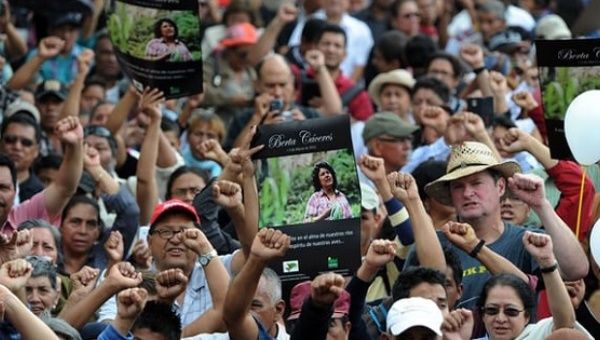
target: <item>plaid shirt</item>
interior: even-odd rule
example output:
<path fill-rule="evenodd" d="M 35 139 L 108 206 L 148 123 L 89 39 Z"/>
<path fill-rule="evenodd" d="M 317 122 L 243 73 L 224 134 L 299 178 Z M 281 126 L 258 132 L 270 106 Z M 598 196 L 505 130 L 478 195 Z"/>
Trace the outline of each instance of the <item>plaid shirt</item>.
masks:
<path fill-rule="evenodd" d="M 337 204 L 341 208 L 342 218 L 348 218 L 352 217 L 352 215 L 349 202 L 344 194 L 337 190 L 335 191 L 336 197 L 332 201 L 323 190 L 319 190 L 311 195 L 307 204 L 305 215 L 304 217 L 305 221 L 310 221 L 310 219 L 314 218 L 326 211 L 329 208 L 334 209 Z M 330 216 L 328 219 L 335 219 L 335 216 Z M 333 210 L 332 211 L 332 215 L 333 215 Z"/>

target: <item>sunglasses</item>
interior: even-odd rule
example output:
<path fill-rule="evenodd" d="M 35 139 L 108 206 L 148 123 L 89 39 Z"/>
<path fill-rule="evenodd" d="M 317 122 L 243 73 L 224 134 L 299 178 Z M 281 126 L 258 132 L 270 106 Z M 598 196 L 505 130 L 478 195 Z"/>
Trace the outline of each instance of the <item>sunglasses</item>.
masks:
<path fill-rule="evenodd" d="M 509 317 L 517 317 L 520 313 L 524 312 L 524 310 L 520 310 L 512 307 L 503 308 L 503 309 L 499 307 L 483 307 L 482 310 L 483 314 L 490 316 L 494 316 L 499 314 L 501 310 L 502 311 L 504 315 L 508 316 Z"/>
<path fill-rule="evenodd" d="M 21 145 L 25 147 L 30 147 L 34 145 L 34 141 L 30 139 L 22 137 L 11 135 L 4 135 L 3 138 L 3 143 L 12 145 L 18 143 L 16 142 L 20 142 Z"/>

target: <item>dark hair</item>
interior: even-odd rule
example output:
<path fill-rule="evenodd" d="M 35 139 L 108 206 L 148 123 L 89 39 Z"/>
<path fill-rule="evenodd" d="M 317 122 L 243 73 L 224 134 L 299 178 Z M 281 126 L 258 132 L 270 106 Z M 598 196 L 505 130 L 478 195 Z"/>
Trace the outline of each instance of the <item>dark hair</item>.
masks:
<path fill-rule="evenodd" d="M 180 177 L 186 174 L 191 173 L 196 175 L 201 178 L 207 183 L 209 182 L 209 177 L 207 172 L 202 170 L 195 167 L 191 167 L 184 165 L 179 167 L 169 176 L 166 187 L 165 199 L 168 200 L 172 198 L 171 189 L 174 181 Z"/>
<path fill-rule="evenodd" d="M 397 0 L 392 3 L 391 10 L 392 17 L 396 17 L 397 16 L 400 9 L 404 3 L 411 2 L 418 2 L 415 0 Z"/>
<path fill-rule="evenodd" d="M 29 126 L 33 128 L 34 132 L 35 142 L 39 143 L 42 137 L 41 127 L 32 116 L 32 115 L 23 111 L 18 111 L 18 112 L 5 119 L 2 123 L 0 132 L 3 137 L 10 124 L 19 124 Z"/>
<path fill-rule="evenodd" d="M 429 197 L 425 190 L 425 186 L 430 183 L 446 174 L 447 162 L 443 161 L 439 161 L 431 159 L 424 162 L 420 164 L 411 173 L 415 180 L 418 190 L 420 196 L 423 200 Z"/>
<path fill-rule="evenodd" d="M 134 332 L 138 329 L 148 329 L 153 332 L 161 334 L 168 340 L 179 340 L 181 336 L 181 321 L 179 316 L 173 309 L 171 305 L 156 301 L 148 301 L 132 327 L 132 331 Z"/>
<path fill-rule="evenodd" d="M 497 286 L 505 286 L 513 288 L 523 304 L 526 316 L 530 318 L 529 323 L 535 316 L 535 294 L 527 283 L 517 276 L 509 273 L 503 273 L 491 277 L 484 285 L 478 300 L 477 305 L 480 309 L 484 307 L 490 290 Z"/>
<path fill-rule="evenodd" d="M 96 210 L 97 214 L 96 218 L 100 227 L 102 225 L 102 221 L 100 215 L 100 209 L 98 203 L 93 199 L 87 196 L 83 195 L 74 195 L 68 202 L 64 208 L 62 212 L 61 219 L 62 223 L 64 223 L 68 214 L 72 208 L 80 204 L 86 204 L 92 206 Z"/>
<path fill-rule="evenodd" d="M 446 278 L 444 274 L 437 270 L 425 267 L 409 267 L 400 273 L 392 289 L 392 296 L 394 301 L 401 299 L 410 297 L 410 290 L 423 282 L 435 285 L 438 284 L 445 288 Z"/>
<path fill-rule="evenodd" d="M 57 279 L 57 269 L 56 265 L 52 263 L 49 259 L 39 256 L 29 256 L 25 258 L 32 266 L 32 271 L 31 278 L 42 277 L 47 277 L 53 290 L 58 290 Z"/>
<path fill-rule="evenodd" d="M 381 37 L 375 42 L 374 50 L 379 51 L 384 59 L 389 62 L 392 61 L 398 61 L 401 66 L 406 65 L 405 51 L 405 47 L 407 42 L 405 35 L 398 31 L 392 30 L 393 31 L 388 31 L 381 35 Z"/>
<path fill-rule="evenodd" d="M 463 66 L 460 60 L 455 56 L 451 54 L 444 51 L 438 51 L 431 56 L 428 63 L 428 69 L 434 60 L 441 59 L 448 61 L 451 65 L 454 74 L 452 78 L 459 78 L 463 76 L 464 70 Z"/>
<path fill-rule="evenodd" d="M 49 154 L 49 155 L 41 157 L 34 163 L 33 168 L 34 174 L 39 175 L 40 170 L 49 169 L 53 169 L 58 170 L 63 160 L 62 156 L 55 154 Z"/>
<path fill-rule="evenodd" d="M 108 141 L 113 157 L 116 157 L 117 149 L 117 144 L 116 140 L 113 135 L 112 132 L 105 127 L 100 125 L 87 125 L 84 129 L 84 136 L 86 137 L 92 135 L 104 138 Z M 92 112 L 96 109 L 94 108 Z"/>
<path fill-rule="evenodd" d="M 324 161 L 323 161 L 316 163 L 313 169 L 312 176 L 313 185 L 315 192 L 316 192 L 322 189 L 319 179 L 319 173 L 321 168 L 325 168 L 326 169 L 331 173 L 333 180 L 333 189 L 335 190 L 337 187 L 337 178 L 336 173 L 332 166 L 328 163 Z"/>
<path fill-rule="evenodd" d="M 494 117 L 492 123 L 492 128 L 501 127 L 508 129 L 512 128 L 516 128 L 517 126 L 510 118 L 504 115 Z"/>
<path fill-rule="evenodd" d="M 326 28 L 329 24 L 324 20 L 315 18 L 311 18 L 306 21 L 302 30 L 301 37 L 301 41 L 304 43 L 316 43 L 320 39 L 322 30 Z"/>
<path fill-rule="evenodd" d="M 86 91 L 89 87 L 94 86 L 98 86 L 102 87 L 105 91 L 107 86 L 106 81 L 105 81 L 100 78 L 96 76 L 93 76 L 86 79 L 82 91 L 82 93 Z"/>
<path fill-rule="evenodd" d="M 115 104 L 115 103 L 112 102 L 107 100 L 100 100 L 91 110 L 90 115 L 90 119 L 92 119 L 96 113 L 96 112 L 101 106 L 108 105 L 112 105 L 114 108 Z"/>
<path fill-rule="evenodd" d="M 178 29 L 177 25 L 172 19 L 168 18 L 162 18 L 157 21 L 154 26 L 154 32 L 155 38 L 161 38 L 162 36 L 161 31 L 161 27 L 164 22 L 166 22 L 170 24 L 174 27 L 174 38 L 177 39 L 178 37 Z"/>
<path fill-rule="evenodd" d="M 443 249 L 446 261 L 446 265 L 451 268 L 453 273 L 452 277 L 456 284 L 459 285 L 462 283 L 463 273 L 462 265 L 458 256 L 456 252 L 452 248 L 448 247 Z"/>
<path fill-rule="evenodd" d="M 16 168 L 14 163 L 7 155 L 0 153 L 0 167 L 8 167 L 10 172 L 13 184 L 14 190 L 16 190 L 17 180 Z"/>
<path fill-rule="evenodd" d="M 445 106 L 449 102 L 450 98 L 450 90 L 446 84 L 437 78 L 425 76 L 418 79 L 413 87 L 412 92 L 414 94 L 420 89 L 427 89 L 433 92 L 442 100 Z"/>
<path fill-rule="evenodd" d="M 430 37 L 420 34 L 415 36 L 408 40 L 406 44 L 405 50 L 405 54 L 408 65 L 414 69 L 425 69 L 432 55 L 438 51 L 437 47 L 434 41 Z M 415 74 L 415 78 L 420 76 L 422 74 Z"/>
<path fill-rule="evenodd" d="M 230 16 L 236 13 L 246 13 L 250 18 L 250 23 L 257 27 L 256 23 L 257 19 L 253 10 L 245 1 L 232 1 L 226 8 L 223 13 L 222 22 L 224 24 L 226 24 Z"/>
<path fill-rule="evenodd" d="M 160 127 L 163 132 L 171 132 L 171 131 L 175 132 L 177 136 L 180 136 L 180 128 L 179 124 L 171 119 L 166 117 L 167 116 L 163 116 L 161 120 L 161 123 Z"/>
<path fill-rule="evenodd" d="M 342 35 L 344 39 L 344 46 L 346 49 L 347 41 L 347 37 L 346 33 L 343 28 L 342 29 L 339 25 L 333 24 L 327 24 L 322 28 L 318 37 L 316 40 L 318 42 L 321 40 L 325 33 L 330 33 L 335 34 Z"/>

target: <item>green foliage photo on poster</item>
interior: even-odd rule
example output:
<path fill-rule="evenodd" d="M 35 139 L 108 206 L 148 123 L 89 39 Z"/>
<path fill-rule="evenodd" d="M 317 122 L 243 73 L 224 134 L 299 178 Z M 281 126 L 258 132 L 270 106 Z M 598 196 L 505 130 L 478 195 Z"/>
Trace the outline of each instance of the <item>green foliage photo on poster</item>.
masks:
<path fill-rule="evenodd" d="M 360 217 L 360 192 L 356 170 L 355 161 L 351 150 L 346 149 L 270 158 L 266 159 L 266 165 L 258 163 L 257 170 L 257 177 L 259 181 L 259 227 L 268 226 L 273 227 L 305 223 L 305 214 L 308 201 L 315 191 L 313 185 L 312 175 L 314 166 L 319 162 L 325 161 L 334 169 L 338 184 L 337 189 L 345 195 L 350 206 L 352 217 Z"/>
<path fill-rule="evenodd" d="M 196 61 L 202 59 L 199 20 L 197 14 L 191 11 L 177 11 L 161 10 L 150 8 L 144 8 L 127 4 L 117 1 L 115 5 L 114 12 L 110 13 L 107 20 L 107 28 L 113 44 L 122 53 L 141 59 L 148 59 L 147 52 L 147 47 L 148 43 L 155 39 L 155 24 L 162 19 L 169 19 L 176 24 L 177 32 L 177 39 L 191 54 L 191 59 Z"/>
<path fill-rule="evenodd" d="M 540 81 L 542 88 L 542 97 L 544 110 L 544 114 L 547 119 L 553 119 L 564 120 L 567 110 L 571 102 L 580 94 L 589 90 L 600 89 L 600 66 L 570 67 L 549 67 L 545 66 L 540 68 Z"/>

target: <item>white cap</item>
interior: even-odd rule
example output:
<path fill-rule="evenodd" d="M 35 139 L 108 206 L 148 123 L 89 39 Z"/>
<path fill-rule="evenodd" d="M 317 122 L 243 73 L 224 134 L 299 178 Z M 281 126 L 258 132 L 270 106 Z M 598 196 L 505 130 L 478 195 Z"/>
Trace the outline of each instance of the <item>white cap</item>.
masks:
<path fill-rule="evenodd" d="M 380 200 L 378 195 L 373 188 L 369 185 L 361 182 L 360 184 L 361 194 L 361 207 L 367 210 L 373 210 L 379 207 Z"/>
<path fill-rule="evenodd" d="M 441 328 L 443 321 L 443 316 L 441 311 L 437 305 L 432 300 L 419 297 L 414 297 L 397 300 L 392 306 L 387 316 L 387 331 L 392 335 L 397 336 L 409 329 L 413 327 L 419 326 L 427 328 L 431 330 L 440 336 L 442 335 Z"/>

